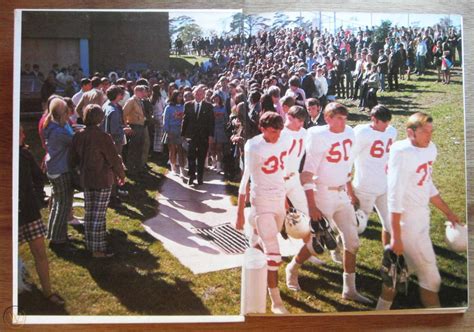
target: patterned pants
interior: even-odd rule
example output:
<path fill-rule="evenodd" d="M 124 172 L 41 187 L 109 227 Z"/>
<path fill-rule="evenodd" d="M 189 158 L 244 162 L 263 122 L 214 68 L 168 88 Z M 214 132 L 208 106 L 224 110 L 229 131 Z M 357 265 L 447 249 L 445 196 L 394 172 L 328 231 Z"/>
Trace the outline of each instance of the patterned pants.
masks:
<path fill-rule="evenodd" d="M 85 217 L 84 219 L 86 248 L 92 252 L 98 251 L 105 252 L 107 248 L 106 243 L 106 213 L 111 193 L 111 188 L 104 189 L 84 189 L 85 207 Z"/>
<path fill-rule="evenodd" d="M 62 174 L 56 178 L 49 178 L 52 185 L 52 204 L 48 222 L 48 230 L 47 239 L 57 242 L 63 242 L 67 241 L 67 229 L 68 225 L 67 220 L 69 214 L 72 206 L 72 176 L 70 172 Z"/>

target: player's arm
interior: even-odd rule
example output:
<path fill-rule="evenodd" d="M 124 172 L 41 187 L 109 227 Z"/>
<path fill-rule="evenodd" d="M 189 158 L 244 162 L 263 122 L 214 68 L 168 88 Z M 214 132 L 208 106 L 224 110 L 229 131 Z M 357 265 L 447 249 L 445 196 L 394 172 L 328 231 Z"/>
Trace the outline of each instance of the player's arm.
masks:
<path fill-rule="evenodd" d="M 390 215 L 391 217 L 391 243 L 390 245 L 392 250 L 398 255 L 402 255 L 404 250 L 403 243 L 401 237 L 401 229 L 400 227 L 401 213 L 392 212 Z"/>
<path fill-rule="evenodd" d="M 408 158 L 403 151 L 392 151 L 389 158 L 388 174 L 387 178 L 388 184 L 388 207 L 391 219 L 391 240 L 390 245 L 392 250 L 398 255 L 402 255 L 404 250 L 401 235 L 400 222 L 403 209 L 403 199 L 407 185 L 407 181 L 409 181 L 408 165 L 410 165 L 410 162 L 406 160 Z"/>
<path fill-rule="evenodd" d="M 315 139 L 310 135 L 308 133 L 308 142 L 305 149 L 306 155 L 305 161 L 302 172 L 300 175 L 300 182 L 304 189 L 308 205 L 308 208 L 311 219 L 315 220 L 319 220 L 323 217 L 321 211 L 317 208 L 316 203 L 314 196 L 314 191 L 316 187 L 314 180 L 315 176 L 317 173 L 319 166 L 323 159 L 326 151 L 323 144 L 319 140 Z"/>
<path fill-rule="evenodd" d="M 447 204 L 442 198 L 440 194 L 439 193 L 436 195 L 431 197 L 430 200 L 431 203 L 446 216 L 447 220 L 449 220 L 453 225 L 457 223 L 461 224 L 459 217 L 454 213 L 452 211 Z"/>

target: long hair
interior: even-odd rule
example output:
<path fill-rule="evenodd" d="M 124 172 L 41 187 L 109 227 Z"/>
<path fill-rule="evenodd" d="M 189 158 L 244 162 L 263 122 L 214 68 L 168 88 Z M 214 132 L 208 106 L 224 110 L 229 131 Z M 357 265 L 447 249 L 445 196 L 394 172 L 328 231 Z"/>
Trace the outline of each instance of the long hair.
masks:
<path fill-rule="evenodd" d="M 47 128 L 51 121 L 57 122 L 60 126 L 64 126 L 68 120 L 65 116 L 68 112 L 67 104 L 61 96 L 53 95 L 48 98 L 47 105 L 47 110 L 48 114 L 43 124 L 43 129 Z"/>
<path fill-rule="evenodd" d="M 160 100 L 162 96 L 161 95 L 161 88 L 159 84 L 154 84 L 152 88 L 152 92 L 151 101 L 152 105 L 155 105 L 157 101 L 159 101 Z"/>

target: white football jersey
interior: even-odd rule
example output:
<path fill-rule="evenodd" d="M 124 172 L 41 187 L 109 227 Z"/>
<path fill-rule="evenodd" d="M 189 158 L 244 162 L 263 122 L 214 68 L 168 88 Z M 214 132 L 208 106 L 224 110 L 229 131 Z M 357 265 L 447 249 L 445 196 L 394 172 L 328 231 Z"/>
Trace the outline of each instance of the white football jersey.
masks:
<path fill-rule="evenodd" d="M 389 212 L 394 213 L 402 213 L 407 210 L 416 212 L 417 211 L 429 213 L 429 199 L 439 193 L 432 181 L 432 166 L 435 161 L 437 154 L 437 150 L 435 144 L 431 142 L 427 148 L 419 148 L 412 145 L 409 139 L 405 139 L 394 143 L 391 149 L 388 165 L 388 202 Z"/>
<path fill-rule="evenodd" d="M 280 200 L 285 197 L 285 183 L 284 178 L 286 175 L 286 160 L 288 153 L 290 143 L 283 134 L 275 144 L 264 141 L 263 134 L 260 134 L 247 141 L 244 148 L 245 154 L 245 161 L 244 174 L 241 181 L 239 189 L 239 194 L 245 194 L 245 190 L 247 183 L 250 177 L 251 183 L 250 190 L 252 198 L 265 197 L 269 200 Z"/>
<path fill-rule="evenodd" d="M 364 192 L 379 195 L 384 194 L 387 189 L 387 183 L 386 168 L 391 146 L 395 142 L 397 135 L 397 131 L 394 127 L 389 125 L 384 132 L 378 131 L 373 129 L 370 124 L 357 125 L 354 129 L 355 137 L 356 141 L 352 153 L 354 160 L 354 167 L 355 169 L 353 183 L 354 187 Z"/>
<path fill-rule="evenodd" d="M 316 184 L 332 187 L 344 185 L 349 181 L 351 173 L 351 167 L 352 163 L 351 156 L 352 151 L 355 141 L 354 131 L 351 127 L 346 125 L 344 132 L 340 133 L 334 133 L 329 130 L 329 125 L 312 127 L 307 130 L 307 136 L 306 157 L 303 171 L 309 172 L 317 176 Z"/>
<path fill-rule="evenodd" d="M 290 147 L 288 151 L 288 155 L 286 161 L 286 174 L 289 175 L 292 173 L 297 176 L 299 172 L 301 161 L 304 155 L 306 143 L 306 129 L 302 128 L 298 131 L 294 131 L 289 129 L 285 127 L 282 131 L 281 136 L 282 139 L 287 139 L 290 143 Z"/>

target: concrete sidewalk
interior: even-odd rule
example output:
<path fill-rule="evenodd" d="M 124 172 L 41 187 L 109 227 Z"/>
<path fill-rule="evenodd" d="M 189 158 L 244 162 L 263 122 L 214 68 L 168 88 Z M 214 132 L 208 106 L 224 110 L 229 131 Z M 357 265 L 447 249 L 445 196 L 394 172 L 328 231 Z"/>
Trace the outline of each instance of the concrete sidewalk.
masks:
<path fill-rule="evenodd" d="M 217 226 L 224 226 L 226 233 L 222 236 L 228 236 L 227 244 L 231 246 L 238 241 L 237 237 L 241 235 L 233 231 L 229 226 L 234 224 L 236 216 L 237 207 L 232 205 L 230 197 L 226 192 L 225 184 L 222 180 L 222 176 L 206 170 L 204 185 L 194 186 L 187 186 L 180 177 L 167 173 L 159 195 L 157 199 L 159 203 L 159 211 L 157 216 L 144 222 L 145 230 L 163 243 L 164 247 L 174 255 L 182 264 L 190 269 L 194 274 L 210 272 L 242 266 L 243 254 L 230 253 L 217 243 L 198 235 L 200 229 L 221 229 Z M 284 240 L 280 238 L 281 251 L 284 256 L 294 255 L 303 243 L 299 240 Z"/>

